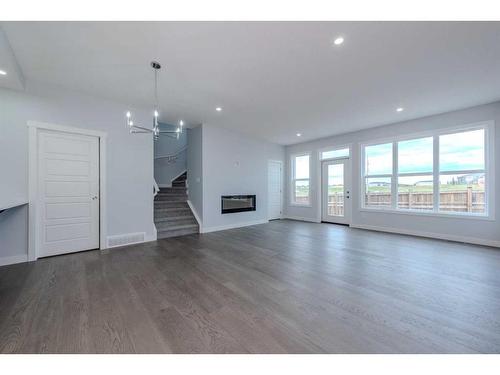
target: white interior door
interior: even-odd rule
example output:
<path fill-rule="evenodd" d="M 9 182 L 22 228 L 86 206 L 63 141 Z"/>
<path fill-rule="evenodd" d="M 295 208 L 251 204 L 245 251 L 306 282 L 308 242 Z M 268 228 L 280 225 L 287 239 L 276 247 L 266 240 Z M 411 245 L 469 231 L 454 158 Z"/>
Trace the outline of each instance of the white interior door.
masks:
<path fill-rule="evenodd" d="M 268 172 L 268 216 L 269 220 L 280 219 L 282 215 L 282 169 L 281 162 L 277 161 L 269 161 Z"/>
<path fill-rule="evenodd" d="M 349 159 L 336 159 L 338 160 L 324 161 L 322 164 L 322 221 L 334 223 L 346 224 L 350 224 L 351 214 L 350 181 L 350 163 Z"/>
<path fill-rule="evenodd" d="M 99 248 L 99 141 L 98 137 L 48 131 L 40 131 L 38 139 L 38 181 L 37 206 L 39 210 L 37 223 L 39 236 L 38 257 L 54 255 Z"/>

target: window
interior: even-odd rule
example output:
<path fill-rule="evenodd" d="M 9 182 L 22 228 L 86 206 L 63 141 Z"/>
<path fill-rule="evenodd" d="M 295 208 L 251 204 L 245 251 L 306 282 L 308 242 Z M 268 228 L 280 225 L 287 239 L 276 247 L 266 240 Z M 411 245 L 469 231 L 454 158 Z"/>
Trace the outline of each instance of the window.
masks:
<path fill-rule="evenodd" d="M 485 164 L 485 136 L 484 129 L 481 129 L 472 131 L 441 135 L 439 139 L 439 211 L 446 212 L 455 212 L 483 214 L 486 212 L 485 197 L 485 181 L 486 177 Z"/>
<path fill-rule="evenodd" d="M 309 169 L 310 154 L 305 154 L 292 157 L 292 203 L 298 205 L 309 205 L 310 203 Z"/>
<path fill-rule="evenodd" d="M 350 153 L 349 148 L 343 148 L 341 149 L 335 149 L 321 152 L 321 160 L 337 158 L 344 158 L 349 157 Z"/>
<path fill-rule="evenodd" d="M 478 216 L 488 216 L 488 183 L 487 149 L 486 145 L 488 125 L 454 132 L 437 132 L 424 137 L 394 141 L 389 143 L 362 146 L 363 156 L 362 160 L 364 192 L 363 208 L 382 208 L 400 211 L 418 211 L 439 214 L 456 214 Z"/>
<path fill-rule="evenodd" d="M 397 143 L 398 155 L 397 159 L 398 167 L 398 192 L 397 209 L 426 210 L 433 210 L 433 137 L 415 139 L 402 141 Z"/>
<path fill-rule="evenodd" d="M 391 191 L 392 189 L 392 158 L 393 147 L 391 142 L 390 143 L 375 145 L 365 147 L 365 196 L 364 203 L 365 207 L 380 207 L 384 208 L 391 207 L 392 197 Z"/>

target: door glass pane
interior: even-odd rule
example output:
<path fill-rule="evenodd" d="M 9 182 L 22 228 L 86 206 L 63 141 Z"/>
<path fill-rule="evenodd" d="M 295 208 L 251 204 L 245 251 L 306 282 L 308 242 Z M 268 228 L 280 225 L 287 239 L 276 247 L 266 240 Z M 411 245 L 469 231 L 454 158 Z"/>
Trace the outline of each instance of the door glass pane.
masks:
<path fill-rule="evenodd" d="M 328 216 L 344 216 L 344 164 L 328 164 Z"/>
<path fill-rule="evenodd" d="M 421 138 L 398 142 L 398 169 L 399 173 L 427 173 L 433 171 L 433 137 L 429 137 L 425 138 Z"/>
<path fill-rule="evenodd" d="M 439 157 L 440 171 L 451 171 L 485 169 L 484 129 L 471 131 L 444 135 L 439 136 Z"/>
<path fill-rule="evenodd" d="M 365 175 L 375 175 L 392 174 L 392 143 L 388 143 L 386 144 L 382 144 L 365 147 Z"/>
<path fill-rule="evenodd" d="M 365 207 L 375 208 L 380 207 L 391 207 L 391 177 L 382 177 L 378 178 L 365 178 Z"/>
<path fill-rule="evenodd" d="M 295 203 L 300 204 L 309 204 L 309 181 L 307 180 L 298 180 L 296 181 L 295 182 Z"/>
<path fill-rule="evenodd" d="M 471 173 L 469 174 L 460 174 L 440 175 L 439 186 L 440 195 L 439 204 L 439 210 L 449 212 L 459 212 L 485 214 L 485 173 Z"/>
<path fill-rule="evenodd" d="M 433 210 L 433 175 L 421 175 L 419 176 L 403 176 L 398 178 L 398 209 L 424 210 Z"/>

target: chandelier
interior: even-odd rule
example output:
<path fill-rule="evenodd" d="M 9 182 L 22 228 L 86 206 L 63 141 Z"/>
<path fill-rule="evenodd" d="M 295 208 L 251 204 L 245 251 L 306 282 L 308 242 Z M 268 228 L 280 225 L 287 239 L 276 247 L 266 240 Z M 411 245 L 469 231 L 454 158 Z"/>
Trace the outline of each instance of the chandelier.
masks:
<path fill-rule="evenodd" d="M 158 76 L 161 65 L 157 62 L 154 61 L 150 64 L 154 71 L 154 101 L 155 99 L 154 107 L 152 124 L 152 128 L 148 128 L 138 125 L 134 124 L 130 110 L 126 112 L 126 123 L 130 133 L 132 134 L 143 133 L 152 133 L 154 140 L 158 139 L 159 135 L 165 135 L 174 138 L 179 139 L 180 134 L 182 134 L 184 122 L 181 120 L 179 124 L 175 130 L 160 130 L 158 119 L 159 115 L 158 96 Z"/>

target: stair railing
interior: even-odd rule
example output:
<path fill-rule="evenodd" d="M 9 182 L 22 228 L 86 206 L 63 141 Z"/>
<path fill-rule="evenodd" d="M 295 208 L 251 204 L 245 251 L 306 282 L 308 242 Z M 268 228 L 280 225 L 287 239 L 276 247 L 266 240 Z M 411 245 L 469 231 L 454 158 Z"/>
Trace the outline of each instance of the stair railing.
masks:
<path fill-rule="evenodd" d="M 161 159 L 166 159 L 168 163 L 175 163 L 181 153 L 187 150 L 187 146 L 184 147 L 179 150 L 179 151 L 173 154 L 169 155 L 159 156 L 155 156 L 154 160 Z"/>
<path fill-rule="evenodd" d="M 158 185 L 155 179 L 153 179 L 153 197 L 157 197 L 156 196 L 160 190 Z"/>

